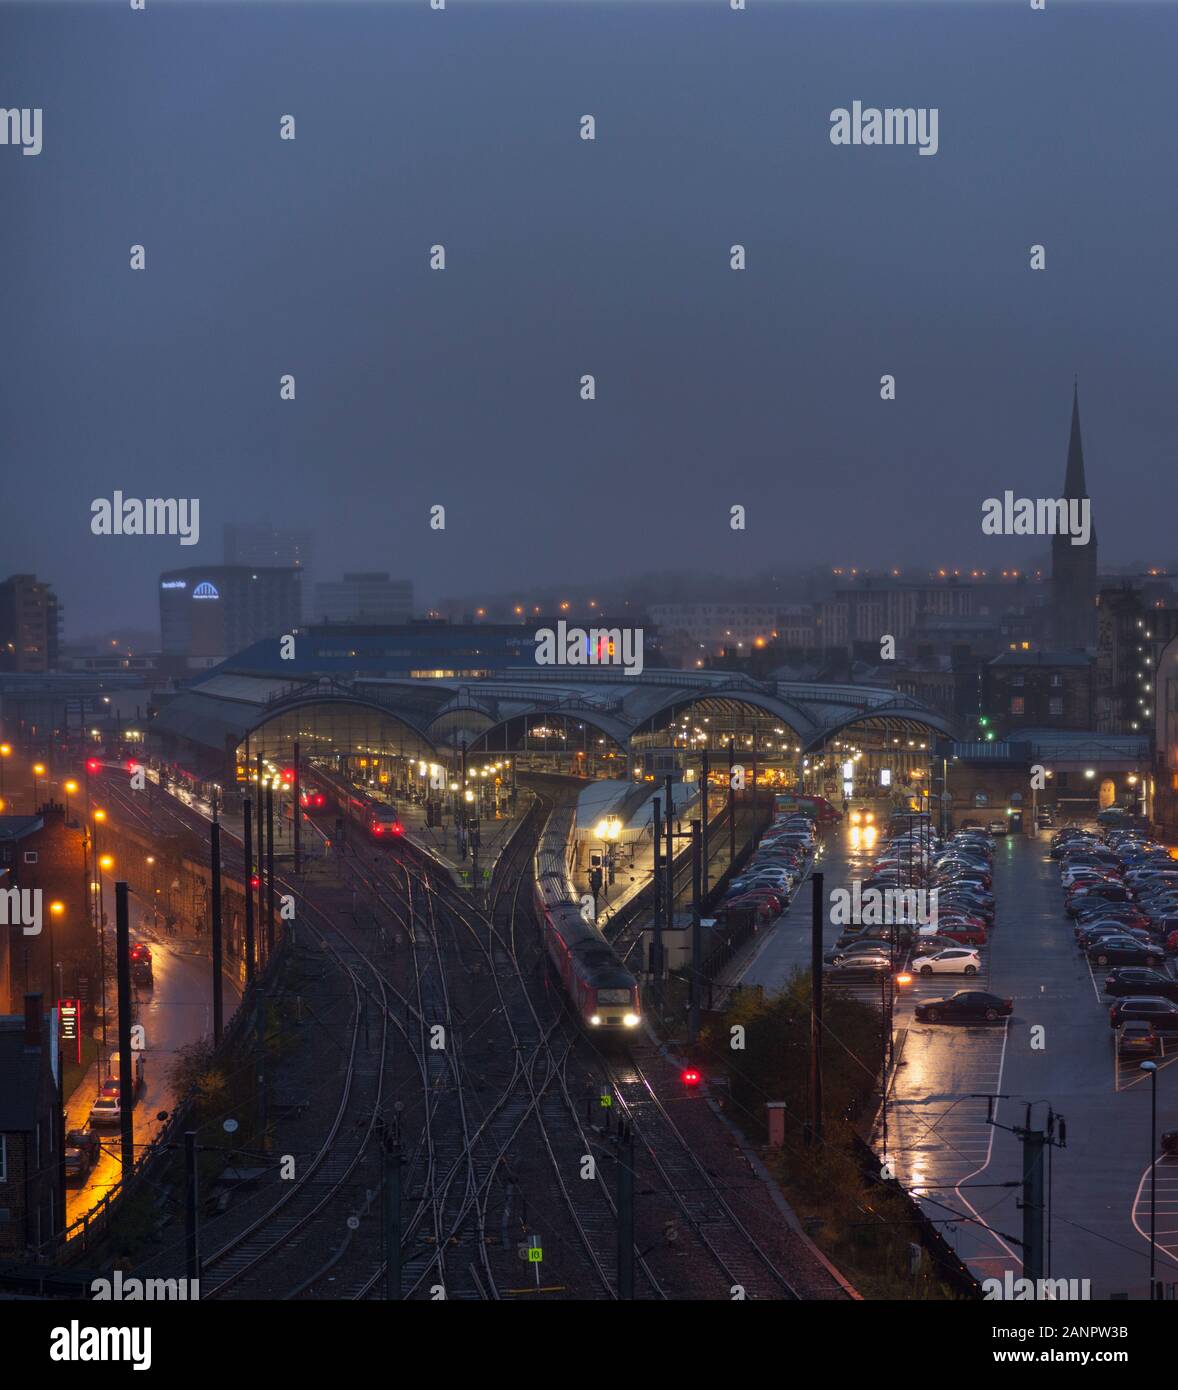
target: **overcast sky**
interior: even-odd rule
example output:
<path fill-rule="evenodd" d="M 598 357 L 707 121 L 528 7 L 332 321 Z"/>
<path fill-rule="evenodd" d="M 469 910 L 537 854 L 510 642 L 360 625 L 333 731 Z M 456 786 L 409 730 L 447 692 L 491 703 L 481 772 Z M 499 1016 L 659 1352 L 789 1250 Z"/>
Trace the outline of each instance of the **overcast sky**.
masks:
<path fill-rule="evenodd" d="M 160 569 L 221 559 L 222 522 L 236 517 L 315 527 L 317 578 L 378 567 L 413 579 L 422 602 L 446 593 L 691 565 L 735 573 L 806 564 L 1017 563 L 1045 550 L 1042 540 L 983 538 L 980 503 L 991 494 L 1057 495 L 1063 479 L 1073 374 L 1079 373 L 1087 468 L 1103 563 L 1170 561 L 1178 490 L 1174 240 L 1178 223 L 1178 125 L 1172 116 L 1178 4 L 1068 3 L 802 5 L 753 0 L 738 14 L 724 0 L 519 3 L 241 4 L 0 4 L 0 106 L 43 109 L 43 152 L 0 147 L 0 430 L 6 501 L 0 571 L 33 571 L 57 585 L 72 632 L 155 623 Z M 202 543 L 90 535 L 90 502 L 118 489 L 130 496 L 199 497 Z M 939 109 L 939 151 L 831 145 L 830 112 L 853 103 Z M 730 505 L 748 507 L 747 531 L 729 530 Z M 296 375 L 297 400 L 279 401 L 279 377 Z M 729 270 L 731 244 L 747 246 L 748 269 Z M 1031 244 L 1046 246 L 1047 271 L 1029 270 Z M 596 375 L 598 400 L 580 400 L 581 374 Z M 897 401 L 880 401 L 881 374 L 895 374 Z M 146 271 L 128 269 L 131 244 L 146 247 Z M 433 503 L 447 507 L 446 531 L 428 528 Z M 428 250 L 445 244 L 446 270 L 429 270 Z M 585 113 L 596 116 L 596 141 L 578 138 Z M 284 114 L 296 117 L 296 140 L 278 139 Z"/>

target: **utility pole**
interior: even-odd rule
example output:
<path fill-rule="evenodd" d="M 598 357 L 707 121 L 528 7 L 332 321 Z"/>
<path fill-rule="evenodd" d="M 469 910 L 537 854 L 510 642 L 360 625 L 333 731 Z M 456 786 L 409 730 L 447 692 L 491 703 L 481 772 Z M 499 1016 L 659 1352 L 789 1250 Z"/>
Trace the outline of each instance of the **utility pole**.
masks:
<path fill-rule="evenodd" d="M 213 1027 L 214 1043 L 219 1046 L 222 1037 L 223 1025 L 223 993 L 221 863 L 220 826 L 214 801 L 214 818 L 210 828 L 211 850 L 211 886 L 212 990 Z"/>
<path fill-rule="evenodd" d="M 293 744 L 293 805 L 292 809 L 293 827 L 294 872 L 297 877 L 301 872 L 301 790 L 300 746 L 297 740 Z"/>
<path fill-rule="evenodd" d="M 199 1226 L 199 1204 L 197 1151 L 195 1131 L 188 1130 L 184 1134 L 185 1171 L 186 1175 L 185 1192 L 185 1224 L 186 1276 L 192 1286 L 200 1277 Z"/>
<path fill-rule="evenodd" d="M 821 871 L 812 874 L 811 953 L 812 995 L 810 1042 L 811 1117 L 810 1130 L 811 1141 L 815 1144 L 823 1143 L 822 1037 L 823 1017 L 823 969 L 824 875 Z"/>
<path fill-rule="evenodd" d="M 665 779 L 666 814 L 665 827 L 666 843 L 665 860 L 666 882 L 666 922 L 669 929 L 673 929 L 675 924 L 673 817 L 674 800 L 673 795 L 674 777 L 668 774 Z"/>
<path fill-rule="evenodd" d="M 127 882 L 118 880 L 115 884 L 116 923 L 116 957 L 118 1016 L 120 1114 L 122 1178 L 130 1179 L 134 1164 L 133 1106 L 135 1097 L 133 1061 L 131 1047 L 131 984 L 129 954 L 129 907 Z"/>
<path fill-rule="evenodd" d="M 1015 1134 L 1023 1146 L 1022 1209 L 1023 1213 L 1023 1274 L 1038 1288 L 1037 1282 L 1045 1277 L 1045 1218 L 1046 1210 L 1044 1168 L 1044 1156 L 1049 1147 L 1066 1148 L 1066 1121 L 1048 1107 L 1045 1130 L 1032 1129 L 1033 1103 L 1027 1103 L 1024 1126 L 1001 1126 L 993 1117 L 994 1103 L 1005 1096 L 987 1096 L 988 1124 Z"/>
<path fill-rule="evenodd" d="M 692 1047 L 696 1043 L 699 1031 L 701 998 L 701 875 L 702 845 L 701 823 L 699 819 L 693 819 L 691 823 L 692 905 L 691 924 L 691 967 L 688 1028 L 688 1042 Z"/>
<path fill-rule="evenodd" d="M 266 937 L 266 947 L 267 961 L 271 957 L 274 947 L 275 872 L 274 863 L 274 788 L 272 783 L 267 786 L 266 797 L 267 883 Z"/>
<path fill-rule="evenodd" d="M 661 1014 L 661 991 L 663 952 L 663 887 L 661 879 L 661 799 L 656 796 L 652 802 L 652 877 L 654 893 L 653 932 L 650 963 L 654 995 Z"/>
<path fill-rule="evenodd" d="M 620 1122 L 617 1137 L 617 1171 L 616 1175 L 618 1300 L 631 1301 L 634 1295 L 634 1192 L 633 1137 L 630 1121 L 624 1118 Z"/>
<path fill-rule="evenodd" d="M 710 781 L 710 760 L 709 749 L 705 746 L 701 751 L 701 824 L 702 828 L 701 887 L 700 891 L 701 909 L 703 900 L 707 898 L 709 874 L 709 803 Z"/>
<path fill-rule="evenodd" d="M 263 758 L 260 746 L 256 756 L 257 781 L 256 808 L 256 852 L 257 874 L 256 929 L 255 938 L 259 965 L 262 961 L 265 867 L 264 842 Z"/>
<path fill-rule="evenodd" d="M 252 805 L 250 797 L 244 797 L 243 802 L 243 844 L 245 891 L 245 933 L 246 981 L 247 989 L 253 981 L 255 972 L 254 953 L 253 879 L 252 852 Z"/>

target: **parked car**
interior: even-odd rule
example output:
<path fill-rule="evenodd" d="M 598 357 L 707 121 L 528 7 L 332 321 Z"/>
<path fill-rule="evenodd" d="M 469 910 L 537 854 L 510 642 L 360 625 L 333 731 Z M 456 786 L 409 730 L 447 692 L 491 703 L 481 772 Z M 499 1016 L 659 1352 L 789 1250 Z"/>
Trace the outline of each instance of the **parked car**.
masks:
<path fill-rule="evenodd" d="M 990 820 L 988 827 L 989 832 L 994 835 L 1004 835 L 1008 834 L 1008 821 L 1004 818 L 999 818 L 995 817 Z"/>
<path fill-rule="evenodd" d="M 1153 1024 L 1156 1031 L 1167 1033 L 1178 1033 L 1178 1003 L 1157 996 L 1129 996 L 1115 1001 L 1109 1010 L 1110 1026 L 1115 1029 L 1130 1020 L 1142 1020 Z"/>
<path fill-rule="evenodd" d="M 98 1136 L 91 1130 L 75 1129 L 67 1132 L 65 1140 L 65 1152 L 64 1157 L 66 1182 L 84 1182 L 95 1164 L 100 1152 L 100 1142 Z"/>
<path fill-rule="evenodd" d="M 1141 1056 L 1150 1057 L 1158 1055 L 1161 1050 L 1161 1040 L 1150 1023 L 1142 1020 L 1130 1020 L 1125 1022 L 1118 1037 L 1117 1044 L 1118 1056 L 1125 1057 Z"/>
<path fill-rule="evenodd" d="M 95 1126 L 118 1125 L 121 1119 L 121 1104 L 116 1088 L 116 1094 L 106 1094 L 100 1093 L 91 1106 L 88 1118 L 88 1125 Z"/>
<path fill-rule="evenodd" d="M 961 973 L 967 975 L 977 974 L 980 967 L 980 959 L 976 950 L 959 947 L 954 947 L 937 953 L 919 958 L 919 963 L 913 967 L 923 976 L 936 973 Z"/>
<path fill-rule="evenodd" d="M 1013 1013 L 1013 1000 L 987 992 L 966 990 L 947 997 L 922 1001 L 915 1005 L 914 1013 L 918 1021 L 933 1023 L 940 1021 L 975 1020 L 993 1021 Z"/>
<path fill-rule="evenodd" d="M 947 950 L 959 948 L 960 944 L 951 938 L 936 934 L 930 934 L 926 936 L 918 935 L 914 940 L 912 946 L 913 955 L 915 960 Z"/>
<path fill-rule="evenodd" d="M 1089 959 L 1099 966 L 1140 966 L 1151 968 L 1164 964 L 1164 950 L 1160 947 L 1152 947 L 1128 938 L 1104 938 L 1093 944 L 1088 951 Z"/>
<path fill-rule="evenodd" d="M 877 976 L 893 969 L 893 961 L 890 953 L 876 952 L 844 956 L 826 966 L 826 970 L 837 975 L 866 974 Z"/>
<path fill-rule="evenodd" d="M 1165 998 L 1178 1003 L 1178 982 L 1158 970 L 1133 965 L 1119 967 L 1109 972 L 1104 983 L 1105 994 L 1116 996 L 1147 996 Z"/>

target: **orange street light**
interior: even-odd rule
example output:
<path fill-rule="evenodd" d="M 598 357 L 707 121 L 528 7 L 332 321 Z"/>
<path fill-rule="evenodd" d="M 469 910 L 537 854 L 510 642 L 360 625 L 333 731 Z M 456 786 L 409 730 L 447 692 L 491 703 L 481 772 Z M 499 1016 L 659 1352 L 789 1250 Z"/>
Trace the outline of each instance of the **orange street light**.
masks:
<path fill-rule="evenodd" d="M 114 867 L 114 857 L 108 854 L 100 855 L 98 863 L 101 869 L 108 870 Z"/>
<path fill-rule="evenodd" d="M 61 901 L 55 900 L 49 904 L 51 914 L 56 917 L 61 916 L 65 910 L 65 906 Z"/>

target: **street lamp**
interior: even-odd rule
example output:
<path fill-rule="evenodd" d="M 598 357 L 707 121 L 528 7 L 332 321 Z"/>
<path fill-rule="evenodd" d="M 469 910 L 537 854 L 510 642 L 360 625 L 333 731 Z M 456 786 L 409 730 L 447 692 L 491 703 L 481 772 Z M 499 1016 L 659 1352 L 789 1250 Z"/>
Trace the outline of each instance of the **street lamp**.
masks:
<path fill-rule="evenodd" d="M 78 784 L 74 779 L 69 779 L 64 783 L 65 805 L 65 823 L 67 827 L 70 825 L 69 806 L 69 798 L 71 794 L 76 794 L 78 790 Z"/>
<path fill-rule="evenodd" d="M 38 762 L 33 764 L 32 770 L 34 775 L 34 803 L 33 810 L 35 815 L 39 802 L 39 777 L 46 773 L 46 766 L 42 763 Z"/>
<path fill-rule="evenodd" d="M 1156 1269 L 1156 1182 L 1157 1158 L 1157 1079 L 1158 1067 L 1155 1061 L 1145 1061 L 1140 1064 L 1140 1069 L 1150 1075 L 1151 1081 L 1150 1210 L 1150 1232 L 1149 1297 L 1151 1301 L 1157 1298 Z"/>
<path fill-rule="evenodd" d="M 597 837 L 603 842 L 604 856 L 604 863 L 607 873 L 607 884 L 612 885 L 614 881 L 614 870 L 612 846 L 620 838 L 621 826 L 620 818 L 614 813 L 602 819 L 597 825 L 596 830 Z"/>
<path fill-rule="evenodd" d="M 12 752 L 12 748 L 9 743 L 5 742 L 0 743 L 0 797 L 4 792 L 4 787 L 5 765 Z"/>

